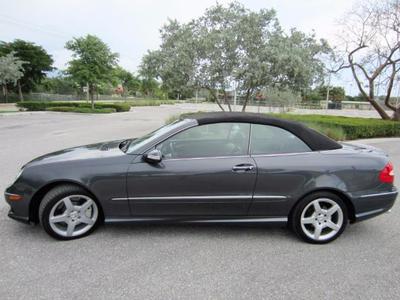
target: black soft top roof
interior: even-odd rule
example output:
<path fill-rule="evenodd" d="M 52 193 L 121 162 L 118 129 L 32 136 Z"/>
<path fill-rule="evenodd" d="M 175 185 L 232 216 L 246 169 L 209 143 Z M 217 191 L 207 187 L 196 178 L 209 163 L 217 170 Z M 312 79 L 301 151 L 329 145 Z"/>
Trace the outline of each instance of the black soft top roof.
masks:
<path fill-rule="evenodd" d="M 300 123 L 283 119 L 271 117 L 264 114 L 254 113 L 230 112 L 213 112 L 209 113 L 198 113 L 187 115 L 183 118 L 196 119 L 199 125 L 223 122 L 231 122 L 248 123 L 270 125 L 279 127 L 292 133 L 302 139 L 313 151 L 331 150 L 343 148 L 340 144 L 326 136 Z"/>

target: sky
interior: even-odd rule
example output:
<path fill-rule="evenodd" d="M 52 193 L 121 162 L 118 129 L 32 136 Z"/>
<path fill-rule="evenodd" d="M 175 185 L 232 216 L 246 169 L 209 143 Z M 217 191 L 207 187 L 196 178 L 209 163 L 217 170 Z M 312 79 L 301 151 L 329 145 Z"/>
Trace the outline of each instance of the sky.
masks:
<path fill-rule="evenodd" d="M 8 42 L 17 38 L 27 40 L 43 46 L 55 61 L 54 66 L 60 69 L 64 69 L 72 54 L 64 48 L 66 42 L 70 39 L 88 34 L 96 35 L 109 45 L 113 52 L 119 53 L 120 57 L 119 61 L 121 66 L 133 72 L 137 71 L 142 57 L 148 49 L 156 49 L 160 43 L 159 29 L 170 19 L 176 19 L 180 22 L 187 22 L 201 15 L 207 7 L 214 5 L 217 1 L 209 0 L 186 1 L 182 0 L 87 0 L 0 0 L 0 40 Z M 264 1 L 248 0 L 241 1 L 248 8 L 255 10 L 263 8 L 274 8 L 283 28 L 287 30 L 293 27 L 309 33 L 314 30 L 318 38 L 326 38 L 333 45 L 335 41 L 338 19 L 344 15 L 354 4 L 356 0 L 268 0 Z M 344 86 L 347 93 L 352 95 L 357 94 L 355 85 L 347 73 L 332 79 L 332 83 Z M 224 0 L 218 3 L 230 3 Z"/>

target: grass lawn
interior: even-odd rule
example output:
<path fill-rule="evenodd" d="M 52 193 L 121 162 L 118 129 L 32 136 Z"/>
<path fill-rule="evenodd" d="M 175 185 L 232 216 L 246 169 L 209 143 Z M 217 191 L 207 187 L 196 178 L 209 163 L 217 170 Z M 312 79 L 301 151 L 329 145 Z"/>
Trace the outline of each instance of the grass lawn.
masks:
<path fill-rule="evenodd" d="M 337 116 L 317 115 L 307 115 L 285 114 L 275 114 L 272 116 L 300 122 L 314 129 L 321 132 L 330 137 L 336 140 L 349 140 L 382 137 L 400 137 L 400 122 L 391 121 L 372 118 L 361 118 Z"/>

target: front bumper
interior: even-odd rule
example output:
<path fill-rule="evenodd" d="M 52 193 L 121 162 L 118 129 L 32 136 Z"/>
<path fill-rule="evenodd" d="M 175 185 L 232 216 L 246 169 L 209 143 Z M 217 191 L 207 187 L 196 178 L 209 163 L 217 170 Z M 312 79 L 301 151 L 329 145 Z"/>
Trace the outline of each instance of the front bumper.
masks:
<path fill-rule="evenodd" d="M 9 214 L 8 212 L 8 217 L 9 217 L 15 220 L 25 223 L 30 223 L 29 212 L 29 200 L 31 200 L 26 197 L 26 195 L 20 192 L 11 186 L 6 189 L 4 196 L 7 203 L 10 207 Z M 16 196 L 20 196 L 20 198 L 14 197 Z"/>
<path fill-rule="evenodd" d="M 30 224 L 31 222 L 29 221 L 29 217 L 27 217 L 16 215 L 12 209 L 10 209 L 8 213 L 8 217 L 19 222 L 21 222 L 26 224 Z"/>

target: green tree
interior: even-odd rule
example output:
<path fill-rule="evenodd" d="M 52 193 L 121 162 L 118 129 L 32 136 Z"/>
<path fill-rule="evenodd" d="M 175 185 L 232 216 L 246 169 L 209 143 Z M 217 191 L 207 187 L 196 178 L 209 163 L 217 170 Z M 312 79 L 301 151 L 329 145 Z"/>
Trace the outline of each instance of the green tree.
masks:
<path fill-rule="evenodd" d="M 182 91 L 186 89 L 207 89 L 212 99 L 224 110 L 218 94 L 222 93 L 226 103 L 230 107 L 227 97 L 227 91 L 237 86 L 239 93 L 245 100 L 242 110 L 244 111 L 249 100 L 265 88 L 276 88 L 284 90 L 290 89 L 299 92 L 317 82 L 322 78 L 324 66 L 320 55 L 331 50 L 325 40 L 317 40 L 313 34 L 309 35 L 293 29 L 288 35 L 281 29 L 274 10 L 263 9 L 259 11 L 251 11 L 238 2 L 233 2 L 227 6 L 218 4 L 206 10 L 204 15 L 186 24 L 181 24 L 175 21 L 171 21 L 161 29 L 162 41 L 160 48 L 154 51 L 149 51 L 143 58 L 141 68 L 141 74 L 148 78 L 154 78 L 161 79 L 163 85 L 168 91 L 175 90 Z"/>
<path fill-rule="evenodd" d="M 235 2 L 226 6 L 219 4 L 215 5 L 206 10 L 205 14 L 195 21 L 195 26 L 194 30 L 199 39 L 193 44 L 198 46 L 195 52 L 197 56 L 196 84 L 197 86 L 208 90 L 212 100 L 216 102 L 223 111 L 224 109 L 219 100 L 219 92 L 221 92 L 223 99 L 229 110 L 231 110 L 230 104 L 227 100 L 227 92 L 235 79 L 235 73 L 239 65 L 239 60 L 241 56 L 240 46 L 241 38 L 239 25 L 246 13 L 245 8 L 240 4 Z"/>
<path fill-rule="evenodd" d="M 272 73 L 273 83 L 277 86 L 290 88 L 291 90 L 299 92 L 313 85 L 323 81 L 325 69 L 324 67 L 323 56 L 333 52 L 326 40 L 321 39 L 317 40 L 314 33 L 308 34 L 302 32 L 295 29 L 291 29 L 289 34 L 283 33 L 275 36 L 267 46 L 271 53 L 268 56 L 272 58 L 268 60 L 271 65 L 270 73 Z"/>
<path fill-rule="evenodd" d="M 111 81 L 113 69 L 117 62 L 118 54 L 111 51 L 107 44 L 97 37 L 93 35 L 88 35 L 84 37 L 76 38 L 67 42 L 65 48 L 73 52 L 73 58 L 69 63 L 67 70 L 67 73 L 82 87 L 88 86 L 90 98 L 92 102 L 92 107 L 94 107 L 94 95 L 97 91 L 97 85 Z"/>
<path fill-rule="evenodd" d="M 343 87 L 335 86 L 330 86 L 329 91 L 329 100 L 335 101 L 336 102 L 340 102 L 344 100 L 345 100 L 345 91 Z M 326 86 L 322 86 L 318 88 L 318 93 L 320 94 L 321 98 L 322 99 L 326 99 L 327 92 L 327 88 Z"/>
<path fill-rule="evenodd" d="M 167 24 L 160 29 L 162 43 L 159 50 L 150 51 L 143 57 L 139 72 L 143 79 L 148 81 L 152 78 L 160 79 L 162 82 L 162 89 L 169 93 L 170 96 L 175 94 L 178 99 L 188 94 L 193 90 L 195 65 L 196 57 L 194 51 L 196 51 L 196 45 L 194 44 L 193 27 L 193 23 L 185 24 L 181 24 L 175 20 L 169 20 Z"/>
<path fill-rule="evenodd" d="M 126 70 L 119 66 L 118 66 L 113 69 L 112 73 L 112 77 L 113 85 L 115 86 L 121 84 L 123 87 L 124 91 L 124 95 L 126 94 L 135 95 L 137 91 L 139 91 L 141 86 L 141 82 L 139 78 L 130 72 Z"/>
<path fill-rule="evenodd" d="M 302 96 L 302 100 L 305 101 L 319 101 L 325 99 L 323 95 L 322 96 L 318 88 L 315 89 L 308 89 L 304 91 L 303 90 Z M 326 94 L 325 95 L 326 97 Z"/>
<path fill-rule="evenodd" d="M 5 42 L 0 42 L 0 56 L 13 52 L 15 53 L 15 56 L 26 63 L 24 66 L 24 75 L 18 80 L 17 85 L 17 89 L 21 97 L 22 92 L 31 92 L 36 84 L 40 84 L 41 80 L 46 77 L 46 72 L 53 70 L 52 63 L 53 65 L 53 59 L 42 47 L 30 42 L 25 41 L 17 39 L 12 42 L 7 43 Z"/>
<path fill-rule="evenodd" d="M 141 82 L 140 91 L 143 95 L 148 96 L 153 96 L 161 89 L 158 80 L 162 80 L 162 79 L 169 70 L 166 70 L 163 66 L 162 58 L 160 49 L 153 51 L 148 51 L 146 55 L 142 59 L 141 64 L 139 68 L 139 73 Z M 164 78 L 164 80 L 168 80 L 168 78 Z M 168 95 L 168 91 L 164 91 L 167 93 Z"/>
<path fill-rule="evenodd" d="M 154 97 L 159 90 L 160 89 L 159 84 L 155 79 L 151 78 L 142 78 L 141 80 L 140 91 L 144 96 L 149 97 Z"/>
<path fill-rule="evenodd" d="M 68 94 L 73 94 L 77 92 L 78 88 L 77 84 L 74 82 L 70 76 L 58 75 L 60 76 L 52 77 L 48 77 L 42 80 L 40 84 L 35 86 L 35 91 L 40 92 L 59 94 L 70 95 Z"/>
<path fill-rule="evenodd" d="M 24 70 L 23 66 L 24 62 L 14 56 L 14 52 L 10 53 L 0 57 L 0 84 L 3 90 L 3 95 L 7 103 L 8 99 L 8 93 L 7 84 L 12 84 L 15 86 L 20 79 L 23 75 Z"/>
<path fill-rule="evenodd" d="M 241 56 L 239 63 L 235 71 L 239 89 L 244 96 L 245 100 L 242 109 L 244 112 L 251 97 L 265 87 L 274 87 L 281 73 L 274 72 L 273 67 L 273 61 L 279 61 L 279 56 L 284 49 L 280 47 L 282 43 L 278 43 L 282 37 L 282 32 L 274 10 L 263 9 L 258 12 L 253 12 L 246 9 L 245 12 L 238 22 L 236 30 L 238 35 L 239 42 L 239 49 Z"/>

